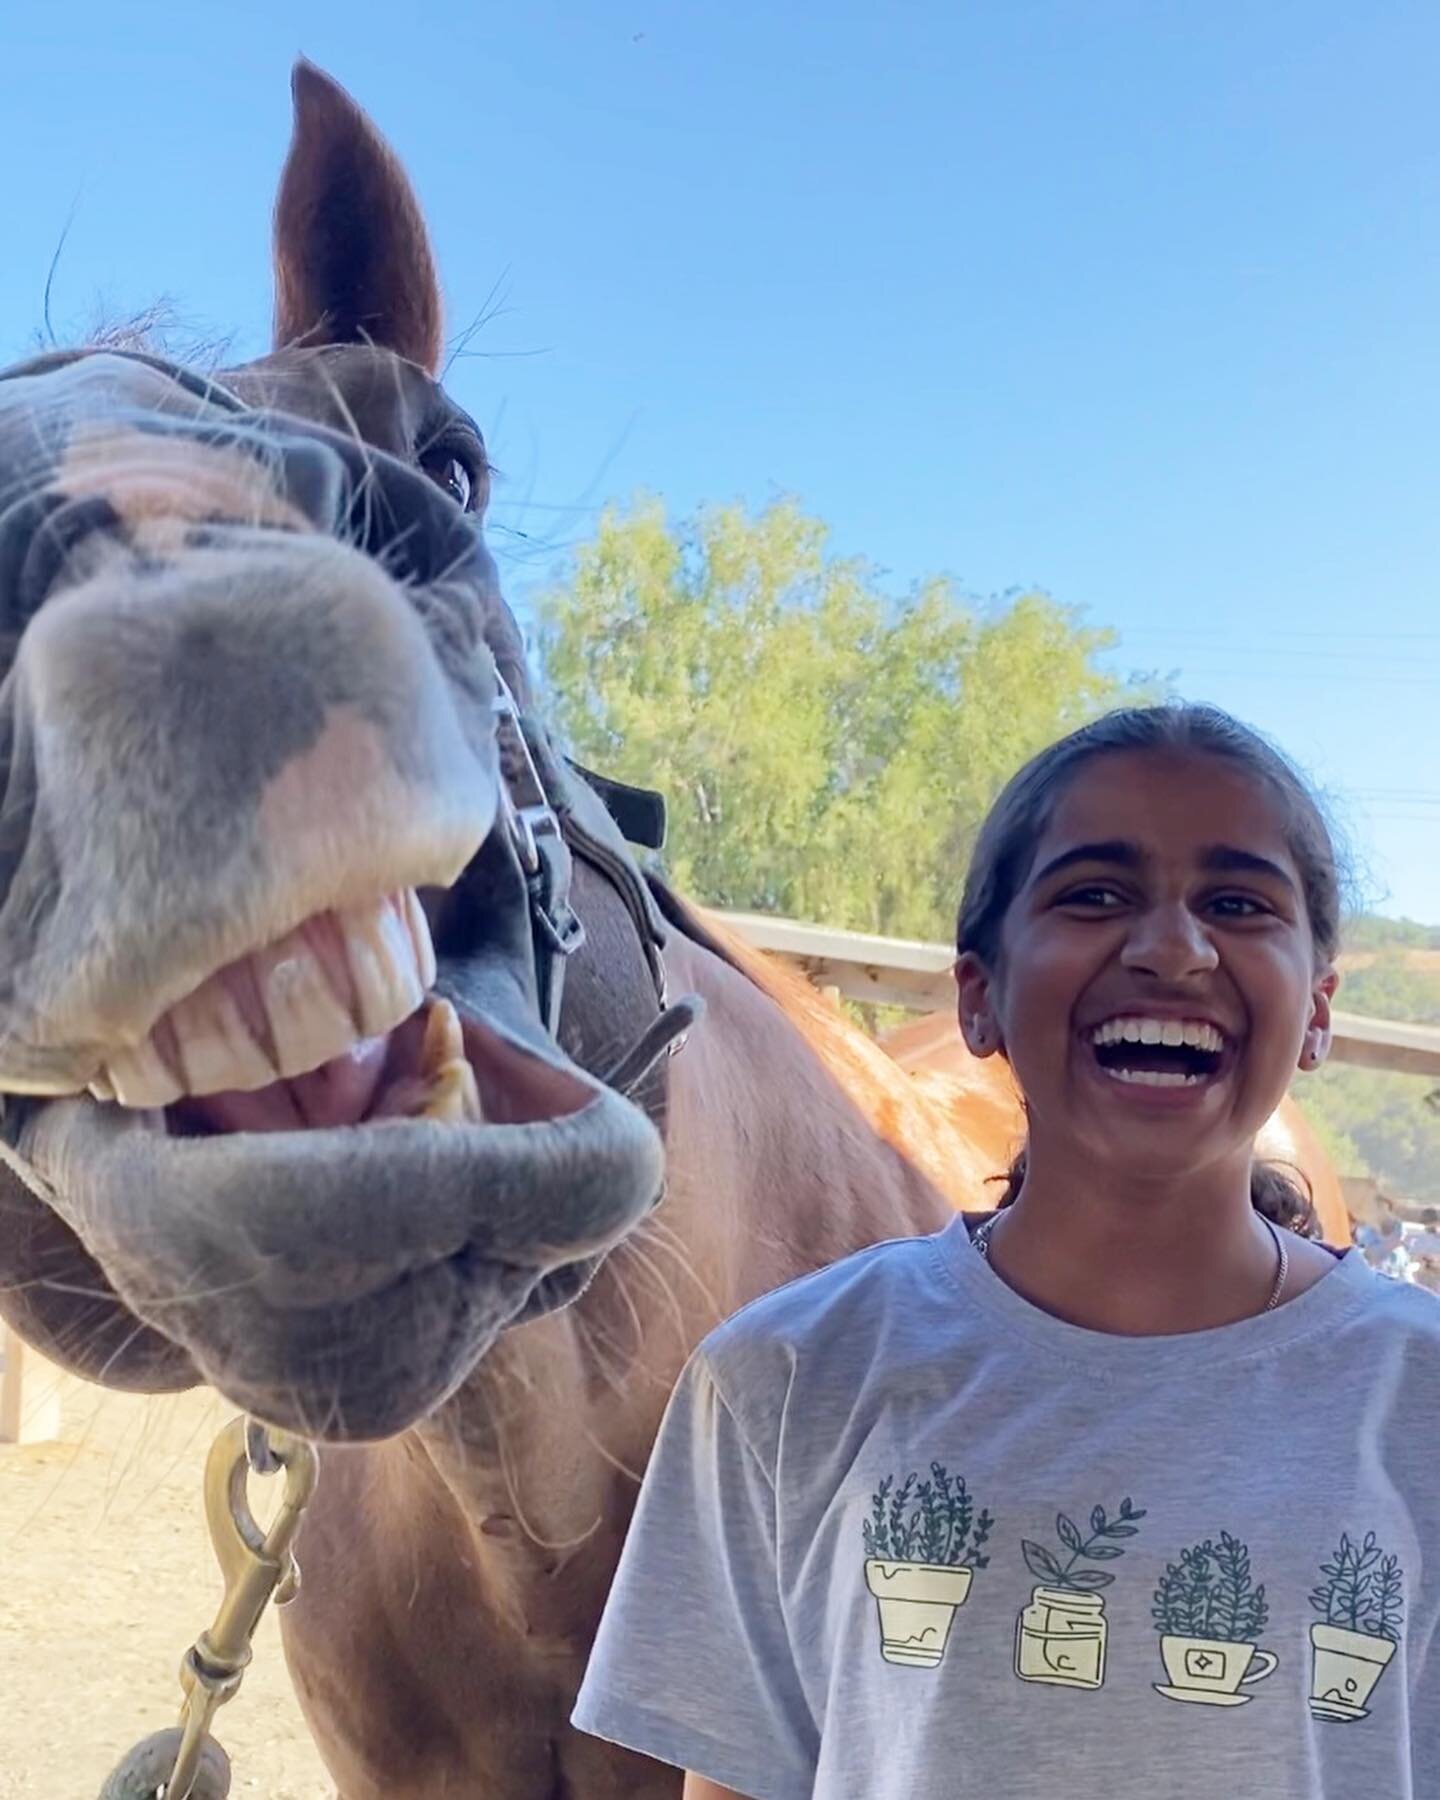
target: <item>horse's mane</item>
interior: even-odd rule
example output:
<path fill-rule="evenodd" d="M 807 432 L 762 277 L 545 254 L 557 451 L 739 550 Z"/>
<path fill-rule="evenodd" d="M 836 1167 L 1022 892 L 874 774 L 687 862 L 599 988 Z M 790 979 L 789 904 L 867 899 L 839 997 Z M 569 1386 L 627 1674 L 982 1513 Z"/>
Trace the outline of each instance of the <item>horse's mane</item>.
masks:
<path fill-rule="evenodd" d="M 965 1117 L 966 1085 L 942 1074 L 918 1081 L 799 974 L 748 945 L 718 919 L 689 903 L 651 872 L 646 877 L 662 915 L 680 935 L 716 956 L 771 999 L 848 1097 L 862 1111 L 878 1134 L 922 1170 L 953 1203 L 984 1209 L 993 1201 L 984 1183 L 1002 1169 L 1003 1146 L 978 1143 L 973 1117 Z"/>
<path fill-rule="evenodd" d="M 809 1040 L 824 1040 L 836 1023 L 847 1025 L 842 1014 L 802 976 L 789 969 L 777 959 L 755 950 L 716 916 L 686 900 L 652 871 L 645 876 L 663 916 L 680 934 L 722 960 L 773 999 Z"/>
<path fill-rule="evenodd" d="M 212 377 L 230 357 L 234 340 L 232 334 L 208 331 L 183 319 L 172 301 L 162 298 L 129 315 L 112 316 L 98 313 L 78 341 L 77 348 L 95 351 L 137 352 L 160 357 Z M 38 347 L 43 351 L 61 348 L 48 328 L 36 333 Z"/>

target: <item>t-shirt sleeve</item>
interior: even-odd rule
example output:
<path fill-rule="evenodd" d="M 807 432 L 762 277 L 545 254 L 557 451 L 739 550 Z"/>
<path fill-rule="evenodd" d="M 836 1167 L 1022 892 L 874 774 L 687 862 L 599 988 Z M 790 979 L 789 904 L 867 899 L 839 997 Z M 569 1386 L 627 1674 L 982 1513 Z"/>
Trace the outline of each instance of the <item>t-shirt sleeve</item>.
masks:
<path fill-rule="evenodd" d="M 663 1421 L 572 1720 L 578 1728 L 697 1774 L 758 1800 L 811 1800 L 818 1753 L 818 1733 L 797 1674 L 780 1601 L 777 1575 L 775 1491 L 770 1475 L 737 1424 L 699 1353 L 681 1376 Z"/>

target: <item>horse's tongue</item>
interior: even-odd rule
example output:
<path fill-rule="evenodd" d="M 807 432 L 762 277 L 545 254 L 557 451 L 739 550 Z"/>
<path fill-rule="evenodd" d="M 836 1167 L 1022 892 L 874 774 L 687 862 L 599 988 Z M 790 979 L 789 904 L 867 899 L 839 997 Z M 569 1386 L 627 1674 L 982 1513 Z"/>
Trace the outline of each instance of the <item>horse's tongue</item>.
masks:
<path fill-rule="evenodd" d="M 288 1131 L 355 1124 L 367 1115 L 382 1076 L 389 1047 L 389 1035 L 357 1041 L 349 1050 L 313 1071 L 251 1092 L 229 1092 L 193 1098 L 186 1102 L 186 1112 L 204 1126 L 218 1132 Z"/>

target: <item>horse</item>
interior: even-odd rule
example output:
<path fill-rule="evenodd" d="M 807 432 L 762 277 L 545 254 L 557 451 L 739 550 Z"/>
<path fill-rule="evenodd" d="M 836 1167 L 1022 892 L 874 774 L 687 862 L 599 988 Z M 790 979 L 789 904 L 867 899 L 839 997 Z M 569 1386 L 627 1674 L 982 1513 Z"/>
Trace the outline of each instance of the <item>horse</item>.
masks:
<path fill-rule="evenodd" d="M 439 384 L 444 342 L 439 284 L 420 207 L 399 162 L 358 105 L 303 61 L 293 71 L 294 129 L 276 200 L 274 350 L 240 367 L 196 371 L 153 351 L 50 351 L 0 375 L 0 586 L 6 674 L 0 692 L 0 1092 L 0 1314 L 41 1353 L 95 1382 L 152 1393 L 208 1382 L 254 1418 L 316 1442 L 321 1475 L 298 1542 L 305 1582 L 280 1615 L 293 1684 L 341 1799 L 676 1800 L 678 1773 L 574 1731 L 567 1720 L 664 1404 L 682 1363 L 709 1326 L 756 1295 L 878 1240 L 938 1229 L 959 1205 L 982 1210 L 1015 1121 L 937 1099 L 802 983 L 765 964 L 635 862 L 616 817 L 643 832 L 644 803 L 567 762 L 548 738 L 482 527 L 490 471 L 480 430 Z"/>

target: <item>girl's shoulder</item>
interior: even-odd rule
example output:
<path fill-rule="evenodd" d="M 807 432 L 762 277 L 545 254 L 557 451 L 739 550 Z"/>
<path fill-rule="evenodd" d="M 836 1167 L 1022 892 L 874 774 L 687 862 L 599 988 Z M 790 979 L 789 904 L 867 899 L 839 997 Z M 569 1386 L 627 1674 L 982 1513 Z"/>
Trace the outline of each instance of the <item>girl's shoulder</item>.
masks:
<path fill-rule="evenodd" d="M 902 1298 L 917 1304 L 944 1288 L 938 1246 L 948 1233 L 963 1228 L 959 1219 L 936 1233 L 888 1239 L 862 1248 L 794 1278 L 744 1304 L 709 1333 L 699 1348 L 710 1362 L 724 1361 L 746 1348 L 767 1345 L 798 1350 L 853 1330 L 859 1318 L 888 1311 Z"/>
<path fill-rule="evenodd" d="M 1423 1286 L 1377 1270 L 1367 1263 L 1358 1249 L 1351 1249 L 1343 1258 L 1341 1269 L 1363 1301 L 1361 1317 L 1388 1332 L 1400 1331 L 1422 1342 L 1428 1341 L 1440 1345 L 1440 1297 Z"/>
<path fill-rule="evenodd" d="M 709 1383 L 757 1452 L 775 1451 L 782 1420 L 791 1409 L 844 1413 L 855 1396 L 917 1361 L 932 1360 L 943 1341 L 953 1355 L 964 1353 L 961 1341 L 974 1326 L 946 1273 L 946 1234 L 965 1230 L 958 1218 L 939 1233 L 889 1240 L 859 1250 L 752 1300 L 707 1335 L 691 1359 L 692 1383 Z"/>

